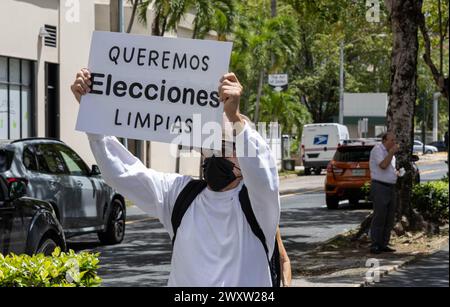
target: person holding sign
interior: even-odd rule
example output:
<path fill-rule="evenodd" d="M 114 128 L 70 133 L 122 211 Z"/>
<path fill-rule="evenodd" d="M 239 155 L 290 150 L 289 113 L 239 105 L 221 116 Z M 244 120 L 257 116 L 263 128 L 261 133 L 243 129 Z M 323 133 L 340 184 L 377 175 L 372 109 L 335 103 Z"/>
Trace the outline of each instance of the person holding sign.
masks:
<path fill-rule="evenodd" d="M 205 180 L 194 180 L 189 176 L 177 174 L 161 173 L 148 168 L 137 158 L 130 153 L 115 137 L 96 134 L 87 133 L 91 148 L 105 181 L 144 211 L 149 214 L 158 218 L 173 240 L 172 268 L 169 279 L 168 286 L 267 287 L 276 286 L 281 277 L 272 267 L 275 256 L 280 253 L 283 270 L 281 278 L 287 287 L 290 282 L 290 267 L 288 258 L 280 237 L 277 233 L 280 213 L 279 183 L 276 162 L 266 142 L 239 111 L 240 98 L 243 89 L 234 73 L 227 73 L 221 78 L 218 92 L 224 111 L 224 120 L 233 126 L 232 134 L 236 141 L 223 141 L 223 151 L 233 153 L 227 157 L 211 154 L 206 150 L 202 150 L 204 161 L 203 167 Z M 76 98 L 80 102 L 82 96 L 90 92 L 91 76 L 89 70 L 83 69 L 77 74 L 77 78 L 71 88 Z M 244 152 L 244 148 L 255 155 L 237 155 L 236 153 Z"/>

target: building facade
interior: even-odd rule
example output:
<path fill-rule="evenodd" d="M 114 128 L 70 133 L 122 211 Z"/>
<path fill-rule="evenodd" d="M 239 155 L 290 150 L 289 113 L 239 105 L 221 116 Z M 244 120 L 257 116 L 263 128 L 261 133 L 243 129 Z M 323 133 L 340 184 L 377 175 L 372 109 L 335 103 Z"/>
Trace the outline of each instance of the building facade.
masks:
<path fill-rule="evenodd" d="M 386 129 L 386 115 L 388 104 L 388 97 L 387 93 L 344 93 L 344 125 L 348 126 L 349 133 L 351 138 L 367 137 L 371 138 L 380 136 Z M 367 131 L 362 133 L 360 124 L 358 123 L 364 119 L 366 119 L 367 123 Z"/>

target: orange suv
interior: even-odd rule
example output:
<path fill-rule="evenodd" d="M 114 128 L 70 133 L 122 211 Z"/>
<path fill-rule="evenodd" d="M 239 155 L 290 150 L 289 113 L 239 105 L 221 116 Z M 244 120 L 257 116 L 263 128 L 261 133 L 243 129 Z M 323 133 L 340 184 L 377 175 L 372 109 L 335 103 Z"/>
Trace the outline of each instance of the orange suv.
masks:
<path fill-rule="evenodd" d="M 370 175 L 369 164 L 370 152 L 375 144 L 366 145 L 363 143 L 360 145 L 345 145 L 338 148 L 331 162 L 328 164 L 325 182 L 326 204 L 328 209 L 337 209 L 340 200 L 348 200 L 352 204 L 357 204 L 359 200 L 365 198 L 362 188 L 366 182 L 370 181 Z"/>

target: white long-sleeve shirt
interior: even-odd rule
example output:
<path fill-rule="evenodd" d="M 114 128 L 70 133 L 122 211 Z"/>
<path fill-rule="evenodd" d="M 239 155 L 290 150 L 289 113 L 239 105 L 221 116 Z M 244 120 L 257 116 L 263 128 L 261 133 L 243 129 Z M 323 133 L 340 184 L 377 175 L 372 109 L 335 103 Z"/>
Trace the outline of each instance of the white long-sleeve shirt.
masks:
<path fill-rule="evenodd" d="M 260 241 L 252 232 L 239 203 L 239 193 L 244 183 L 247 188 L 252 207 L 258 222 L 265 235 L 270 258 L 274 249 L 276 230 L 279 222 L 280 208 L 278 175 L 275 161 L 268 146 L 262 137 L 246 123 L 238 137 L 243 138 L 243 142 L 237 142 L 237 153 L 241 150 L 240 146 L 245 146 L 251 152 L 257 153 L 256 157 L 238 157 L 243 179 L 237 188 L 223 192 L 215 192 L 207 188 L 200 193 L 185 214 L 179 228 L 173 249 L 170 275 L 168 285 L 197 287 L 206 286 L 218 287 L 251 286 L 262 287 L 271 286 L 270 272 L 264 248 Z M 120 143 L 115 137 L 92 134 L 88 134 L 91 148 L 106 183 L 114 188 L 148 214 L 158 218 L 172 239 L 173 235 L 171 220 L 172 210 L 178 195 L 192 177 L 158 172 L 147 168 Z"/>

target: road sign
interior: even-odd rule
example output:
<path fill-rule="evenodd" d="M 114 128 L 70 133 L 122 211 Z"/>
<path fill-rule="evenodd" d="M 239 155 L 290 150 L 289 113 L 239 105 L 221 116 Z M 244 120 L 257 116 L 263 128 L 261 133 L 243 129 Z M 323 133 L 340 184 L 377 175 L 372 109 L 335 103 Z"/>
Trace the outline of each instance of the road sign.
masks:
<path fill-rule="evenodd" d="M 268 84 L 274 87 L 282 87 L 287 85 L 288 83 L 288 75 L 286 74 L 270 74 L 268 77 Z"/>

